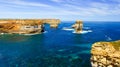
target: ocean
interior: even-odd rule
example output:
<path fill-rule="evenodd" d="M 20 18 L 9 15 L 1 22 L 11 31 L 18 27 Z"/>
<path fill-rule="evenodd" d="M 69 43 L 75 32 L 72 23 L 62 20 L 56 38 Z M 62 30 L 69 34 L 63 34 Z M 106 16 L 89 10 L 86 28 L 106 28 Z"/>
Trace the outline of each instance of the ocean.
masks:
<path fill-rule="evenodd" d="M 82 34 L 76 34 L 72 28 L 70 27 L 76 22 L 72 21 L 63 21 L 59 26 L 57 29 L 51 28 L 50 27 L 47 23 L 45 26 L 45 31 L 43 34 L 29 35 L 10 34 L 1 34 L 0 37 L 0 67 L 91 67 L 90 57 L 91 57 L 90 53 L 92 44 L 96 42 L 103 41 L 111 41 L 120 40 L 120 22 L 104 22 L 100 21 L 98 22 L 94 21 L 92 22 L 87 21 L 83 22 L 83 26 L 84 25 Z"/>

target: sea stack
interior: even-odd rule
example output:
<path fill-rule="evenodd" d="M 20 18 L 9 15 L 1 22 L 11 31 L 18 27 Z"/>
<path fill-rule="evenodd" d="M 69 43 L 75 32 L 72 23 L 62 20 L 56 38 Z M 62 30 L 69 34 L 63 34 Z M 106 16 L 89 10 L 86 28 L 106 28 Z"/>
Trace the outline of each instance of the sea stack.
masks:
<path fill-rule="evenodd" d="M 74 28 L 76 33 L 82 33 L 83 22 L 81 20 L 77 20 L 75 24 L 72 25 L 72 28 Z"/>
<path fill-rule="evenodd" d="M 120 39 L 119 41 L 109 42 L 98 42 L 94 44 L 93 44 L 91 52 L 91 61 L 92 67 L 120 67 Z"/>

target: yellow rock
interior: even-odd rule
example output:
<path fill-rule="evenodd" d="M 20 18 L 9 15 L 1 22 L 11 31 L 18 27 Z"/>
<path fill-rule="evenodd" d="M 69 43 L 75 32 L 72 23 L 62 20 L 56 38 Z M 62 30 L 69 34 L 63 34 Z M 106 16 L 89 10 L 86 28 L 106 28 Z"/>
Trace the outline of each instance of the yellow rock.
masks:
<path fill-rule="evenodd" d="M 101 67 L 102 66 L 106 66 L 113 67 L 115 66 L 120 67 L 120 39 L 119 41 L 109 42 L 98 42 L 92 45 L 91 53 L 92 57 L 91 55 L 91 60 L 92 66 L 93 66 L 99 63 L 101 64 L 102 63 Z M 96 64 L 92 63 L 95 62 L 96 62 Z"/>

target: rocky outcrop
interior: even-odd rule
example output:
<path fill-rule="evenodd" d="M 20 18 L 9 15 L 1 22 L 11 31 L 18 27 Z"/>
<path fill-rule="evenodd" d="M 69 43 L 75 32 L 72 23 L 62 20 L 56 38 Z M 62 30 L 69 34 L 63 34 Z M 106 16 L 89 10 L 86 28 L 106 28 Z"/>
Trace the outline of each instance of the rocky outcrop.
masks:
<path fill-rule="evenodd" d="M 119 41 L 109 42 L 98 42 L 94 44 L 93 45 L 91 51 L 91 61 L 92 67 L 120 67 L 120 39 Z"/>
<path fill-rule="evenodd" d="M 43 23 L 38 20 L 0 20 L 0 33 L 14 33 L 25 34 L 29 34 L 32 33 L 30 34 L 35 33 L 42 33 L 43 28 L 42 27 Z"/>
<path fill-rule="evenodd" d="M 50 27 L 53 28 L 57 28 L 60 23 L 60 20 L 58 19 L 43 19 L 43 23 L 48 24 L 50 24 Z"/>
<path fill-rule="evenodd" d="M 71 26 L 73 27 L 71 28 L 74 28 L 76 33 L 81 33 L 82 31 L 83 24 L 81 20 L 77 20 L 75 24 Z"/>
<path fill-rule="evenodd" d="M 24 34 L 28 34 L 32 33 L 32 34 L 36 33 L 40 33 L 44 32 L 44 25 L 45 23 L 50 24 L 50 26 L 54 28 L 58 27 L 58 25 L 60 22 L 60 20 L 58 19 L 1 19 L 0 22 L 0 33 L 15 33 Z"/>

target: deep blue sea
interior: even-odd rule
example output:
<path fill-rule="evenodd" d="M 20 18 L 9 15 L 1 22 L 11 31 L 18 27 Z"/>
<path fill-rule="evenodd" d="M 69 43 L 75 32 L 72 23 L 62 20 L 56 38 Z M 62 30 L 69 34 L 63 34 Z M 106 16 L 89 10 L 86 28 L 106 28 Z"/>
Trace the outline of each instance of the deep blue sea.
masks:
<path fill-rule="evenodd" d="M 47 31 L 42 34 L 32 35 L 27 35 L 9 34 L 4 34 L 0 35 L 0 67 L 91 67 L 90 60 L 90 52 L 92 44 L 99 41 L 112 41 L 119 40 L 120 38 L 120 22 L 94 22 L 82 22 L 84 23 L 83 32 L 82 34 L 78 34 L 74 33 L 74 30 L 70 28 L 72 24 L 76 23 L 73 21 L 64 21 L 59 25 L 58 29 L 51 29 L 49 25 L 45 25 L 45 30 Z"/>

